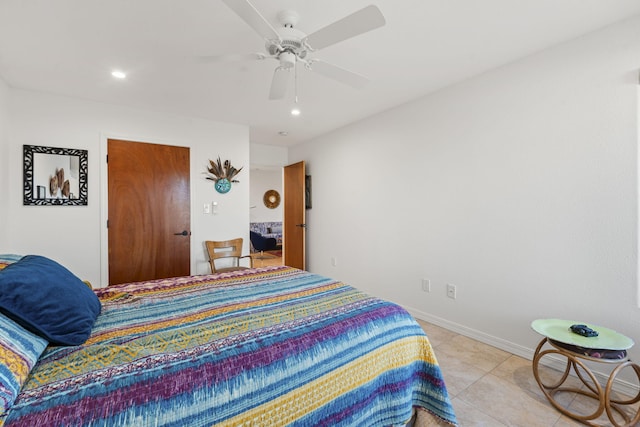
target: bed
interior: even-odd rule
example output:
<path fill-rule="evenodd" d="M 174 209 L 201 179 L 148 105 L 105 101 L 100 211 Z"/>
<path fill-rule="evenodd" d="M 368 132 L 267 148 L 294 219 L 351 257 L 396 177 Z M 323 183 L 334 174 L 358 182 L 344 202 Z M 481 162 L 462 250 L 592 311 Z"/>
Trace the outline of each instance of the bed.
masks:
<path fill-rule="evenodd" d="M 371 296 L 335 280 L 285 266 L 274 266 L 214 275 L 193 276 L 118 285 L 92 290 L 78 279 L 73 293 L 91 292 L 99 302 L 99 310 L 84 342 L 74 345 L 51 344 L 59 338 L 44 338 L 31 327 L 23 329 L 38 343 L 33 353 L 40 353 L 24 375 L 17 396 L 0 417 L 3 427 L 44 425 L 139 426 L 237 426 L 316 425 L 379 426 L 412 424 L 419 425 L 457 425 L 440 369 L 426 335 L 412 317 L 399 306 Z M 4 291 L 3 277 L 24 259 L 0 271 L 0 292 Z M 0 314 L 8 311 L 0 300 Z M 4 318 L 20 323 L 13 315 Z"/>

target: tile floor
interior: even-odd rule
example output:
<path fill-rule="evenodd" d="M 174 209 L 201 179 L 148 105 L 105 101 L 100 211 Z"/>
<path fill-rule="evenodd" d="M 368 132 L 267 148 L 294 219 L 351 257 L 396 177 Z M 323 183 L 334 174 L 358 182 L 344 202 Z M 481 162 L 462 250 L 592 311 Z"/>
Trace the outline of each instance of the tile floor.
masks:
<path fill-rule="evenodd" d="M 457 418 L 461 427 L 485 426 L 490 427 L 514 426 L 533 427 L 566 427 L 584 425 L 561 414 L 546 400 L 533 376 L 531 361 L 423 321 L 418 320 L 428 336 L 442 370 Z M 594 401 L 588 398 L 564 393 L 561 397 L 562 403 L 577 412 L 588 414 Z M 605 415 L 597 420 L 598 425 L 607 426 L 611 425 Z M 539 368 L 540 376 L 552 374 L 550 368 Z M 639 405 L 635 405 L 633 411 L 637 410 Z"/>
<path fill-rule="evenodd" d="M 258 267 L 274 266 L 283 265 L 283 261 L 282 257 L 278 257 L 270 256 L 266 257 L 262 256 L 258 253 L 252 253 L 251 255 L 253 258 L 253 267 L 260 268 Z"/>

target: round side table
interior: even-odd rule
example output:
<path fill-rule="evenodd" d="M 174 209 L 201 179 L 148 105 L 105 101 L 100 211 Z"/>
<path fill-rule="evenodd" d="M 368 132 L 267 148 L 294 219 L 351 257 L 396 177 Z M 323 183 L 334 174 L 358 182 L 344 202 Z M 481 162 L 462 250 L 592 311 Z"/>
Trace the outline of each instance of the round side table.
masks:
<path fill-rule="evenodd" d="M 531 323 L 532 328 L 544 337 L 535 350 L 533 361 L 533 374 L 540 388 L 550 403 L 563 414 L 590 426 L 600 426 L 592 422 L 600 417 L 605 410 L 609 420 L 614 427 L 635 426 L 640 420 L 640 407 L 631 418 L 624 410 L 623 406 L 632 405 L 640 401 L 640 391 L 633 397 L 627 400 L 619 400 L 612 398 L 612 387 L 615 379 L 622 370 L 628 367 L 632 369 L 640 382 L 640 367 L 629 359 L 626 351 L 635 343 L 629 338 L 612 330 L 597 326 L 587 325 L 599 333 L 598 337 L 584 337 L 571 332 L 570 325 L 585 323 L 558 319 L 538 319 Z M 597 401 L 598 407 L 590 414 L 585 415 L 572 412 L 558 403 L 555 396 L 559 392 L 567 392 L 581 394 Z M 564 371 L 556 382 L 546 385 L 539 376 L 539 367 L 541 359 L 548 355 L 557 355 L 567 359 Z M 615 366 L 603 388 L 589 367 L 583 361 L 603 363 Z M 585 387 L 579 388 L 564 385 L 572 371 Z M 617 421 L 614 417 L 614 412 L 620 414 Z M 618 421 L 621 418 L 625 421 L 622 425 Z"/>

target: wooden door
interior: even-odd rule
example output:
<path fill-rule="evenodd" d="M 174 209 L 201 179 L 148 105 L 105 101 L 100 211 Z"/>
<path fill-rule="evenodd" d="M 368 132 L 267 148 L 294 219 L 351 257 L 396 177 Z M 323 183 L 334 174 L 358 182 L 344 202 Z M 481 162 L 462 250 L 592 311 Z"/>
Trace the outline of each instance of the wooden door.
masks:
<path fill-rule="evenodd" d="M 283 238 L 284 264 L 286 265 L 304 270 L 306 266 L 305 242 L 306 234 L 305 211 L 305 163 L 303 161 L 291 165 L 285 166 L 283 176 L 284 204 Z"/>
<path fill-rule="evenodd" d="M 107 143 L 108 179 L 108 238 L 109 284 L 113 284 L 189 275 L 190 271 L 190 173 L 189 148 L 109 139 Z"/>

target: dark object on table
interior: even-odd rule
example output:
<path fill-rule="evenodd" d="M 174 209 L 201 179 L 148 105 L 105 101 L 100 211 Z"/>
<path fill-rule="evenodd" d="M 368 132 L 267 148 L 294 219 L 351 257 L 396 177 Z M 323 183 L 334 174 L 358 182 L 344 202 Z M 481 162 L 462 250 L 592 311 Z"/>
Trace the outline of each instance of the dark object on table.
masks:
<path fill-rule="evenodd" d="M 585 337 L 594 337 L 598 336 L 598 332 L 594 330 L 583 324 L 575 324 L 570 327 L 570 328 L 572 332 Z"/>
<path fill-rule="evenodd" d="M 275 238 L 271 238 L 265 237 L 258 233 L 250 231 L 250 239 L 254 249 L 259 252 L 262 251 L 275 250 L 277 246 L 277 241 Z"/>

